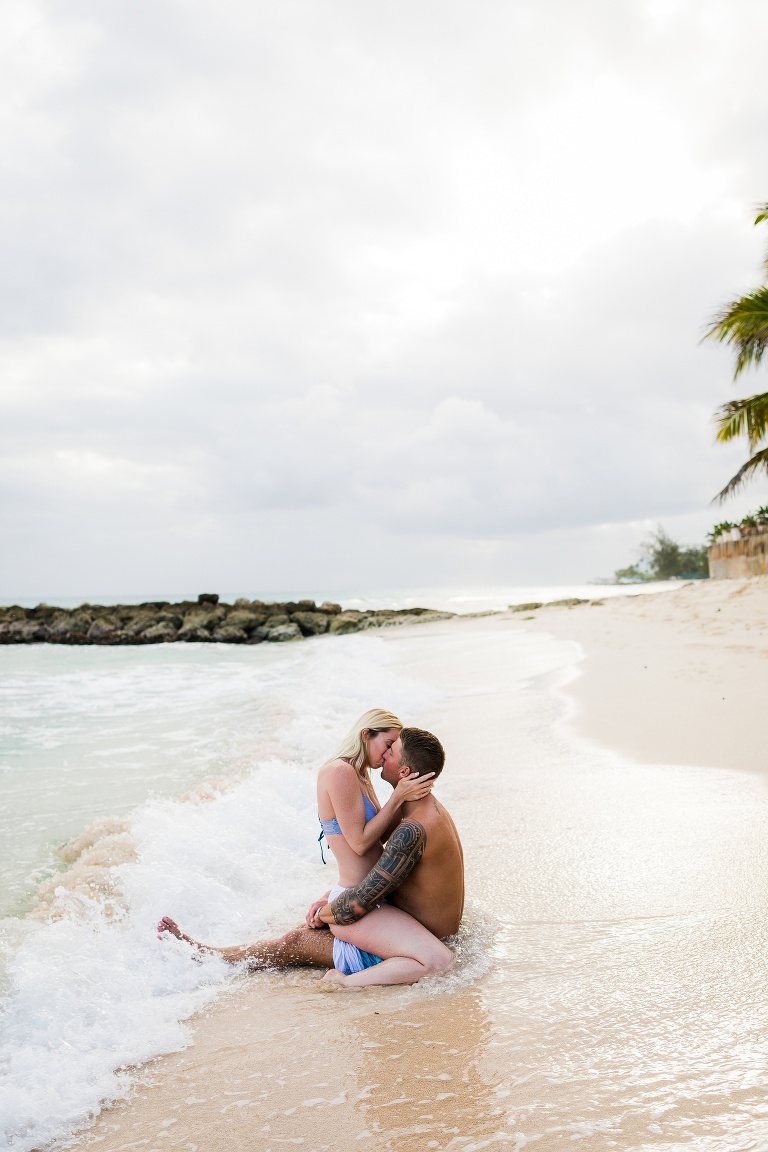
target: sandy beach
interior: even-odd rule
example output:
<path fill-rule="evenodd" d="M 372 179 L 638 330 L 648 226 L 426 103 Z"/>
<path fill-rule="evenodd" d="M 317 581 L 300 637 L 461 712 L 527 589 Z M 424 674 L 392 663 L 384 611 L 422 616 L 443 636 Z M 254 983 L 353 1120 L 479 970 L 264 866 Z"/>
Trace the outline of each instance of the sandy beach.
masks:
<path fill-rule="evenodd" d="M 236 975 L 214 1006 L 194 1020 L 188 1048 L 153 1062 L 129 1102 L 106 1110 L 84 1136 L 85 1146 L 112 1152 L 124 1149 L 276 1149 L 476 1150 L 496 1146 L 557 1150 L 577 1144 L 592 1149 L 744 1148 L 768 1145 L 768 1007 L 764 1006 L 768 832 L 763 724 L 768 648 L 768 580 L 690 584 L 656 596 L 464 619 L 381 632 L 408 674 L 436 686 L 442 703 L 417 719 L 442 737 L 449 759 L 439 793 L 456 818 L 467 854 L 468 926 L 458 976 L 412 988 L 376 989 L 357 996 L 320 992 L 317 972 Z M 520 674 L 521 643 L 529 655 L 525 677 Z"/>

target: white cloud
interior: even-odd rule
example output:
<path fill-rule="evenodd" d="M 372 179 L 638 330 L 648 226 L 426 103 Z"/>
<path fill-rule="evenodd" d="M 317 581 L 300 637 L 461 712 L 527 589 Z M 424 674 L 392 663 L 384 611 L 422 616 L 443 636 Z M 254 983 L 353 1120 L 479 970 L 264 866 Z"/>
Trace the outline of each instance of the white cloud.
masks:
<path fill-rule="evenodd" d="M 361 4 L 171 2 L 55 5 L 31 0 L 6 7 L 0 95 L 0 435 L 5 549 L 0 596 L 92 587 L 147 590 L 217 578 L 222 587 L 251 578 L 270 587 L 397 580 L 398 547 L 407 545 L 426 581 L 459 579 L 573 579 L 622 564 L 628 544 L 659 519 L 701 533 L 720 512 L 707 503 L 743 458 L 743 447 L 712 444 L 711 410 L 732 393 L 728 351 L 698 344 L 707 320 L 725 299 L 757 282 L 762 244 L 749 219 L 753 203 L 768 197 L 768 163 L 757 145 L 768 123 L 762 47 L 768 16 L 758 0 L 667 3 L 543 0 Z M 374 581 L 364 548 L 339 567 L 351 537 L 366 529 L 382 534 Z M 767 499 L 758 485 L 746 503 Z"/>

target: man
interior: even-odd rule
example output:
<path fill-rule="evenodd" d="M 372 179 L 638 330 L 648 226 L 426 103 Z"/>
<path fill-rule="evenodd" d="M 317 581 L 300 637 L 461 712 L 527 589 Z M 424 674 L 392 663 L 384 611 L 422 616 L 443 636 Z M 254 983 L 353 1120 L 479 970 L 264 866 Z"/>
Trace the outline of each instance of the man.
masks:
<path fill-rule="evenodd" d="M 448 812 L 431 794 L 402 806 L 402 820 L 388 840 L 380 860 L 361 883 L 341 893 L 330 905 L 318 900 L 308 912 L 308 926 L 291 930 L 278 940 L 219 949 L 200 944 L 184 934 L 170 918 L 164 917 L 157 926 L 201 950 L 218 954 L 231 963 L 245 962 L 258 969 L 313 965 L 333 969 L 333 936 L 317 929 L 333 923 L 336 936 L 354 948 L 372 953 L 384 963 L 349 976 L 329 971 L 332 981 L 354 987 L 377 983 L 412 982 L 431 972 L 448 970 L 454 958 L 439 940 L 457 932 L 463 911 L 464 895 L 463 853 L 457 830 Z M 420 729 L 405 728 L 385 756 L 381 777 L 393 787 L 410 774 L 440 773 L 444 763 L 444 750 L 435 736 Z M 393 910 L 405 911 L 433 935 L 408 930 L 417 927 Z M 410 961 L 397 966 L 395 960 Z"/>

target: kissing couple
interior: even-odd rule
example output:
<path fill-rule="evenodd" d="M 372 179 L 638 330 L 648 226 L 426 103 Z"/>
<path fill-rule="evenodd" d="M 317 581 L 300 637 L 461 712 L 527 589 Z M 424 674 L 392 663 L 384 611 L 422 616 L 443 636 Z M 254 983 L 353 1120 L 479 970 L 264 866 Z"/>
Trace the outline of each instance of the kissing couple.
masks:
<path fill-rule="evenodd" d="M 414 983 L 429 974 L 448 973 L 456 960 L 443 940 L 457 933 L 464 905 L 463 852 L 455 823 L 431 790 L 443 768 L 446 755 L 438 738 L 422 729 L 405 727 L 395 715 L 383 709 L 370 709 L 359 718 L 334 756 L 321 767 L 316 788 L 322 841 L 325 837 L 338 865 L 339 882 L 309 908 L 305 924 L 274 940 L 230 947 L 213 947 L 193 940 L 168 916 L 157 927 L 203 952 L 216 954 L 232 964 L 245 962 L 252 969 L 282 969 L 298 965 L 328 968 L 323 980 L 351 991 L 373 985 Z M 378 768 L 393 791 L 386 803 L 380 808 L 369 773 Z"/>

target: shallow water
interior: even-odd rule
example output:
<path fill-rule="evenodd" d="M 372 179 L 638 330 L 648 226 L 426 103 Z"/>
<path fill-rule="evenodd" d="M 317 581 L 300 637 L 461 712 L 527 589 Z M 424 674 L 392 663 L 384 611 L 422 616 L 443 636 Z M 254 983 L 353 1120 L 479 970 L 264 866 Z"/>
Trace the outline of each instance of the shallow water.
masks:
<path fill-rule="evenodd" d="M 558 1150 L 581 1139 L 591 1149 L 691 1147 L 704 1150 L 768 1148 L 768 1033 L 766 892 L 768 888 L 768 790 L 762 777 L 714 768 L 639 764 L 582 740 L 563 724 L 573 709 L 563 690 L 574 674 L 575 646 L 542 640 L 541 655 L 560 662 L 522 686 L 517 674 L 513 636 L 496 631 L 482 638 L 449 634 L 436 641 L 431 657 L 440 689 L 457 703 L 428 717 L 436 730 L 448 733 L 454 763 L 477 764 L 477 733 L 482 731 L 482 790 L 446 781 L 446 801 L 458 810 L 467 852 L 469 889 L 498 923 L 489 971 L 480 984 L 483 1037 L 465 1056 L 465 1066 L 481 1071 L 473 1109 L 465 1096 L 461 1148 L 469 1151 L 498 1143 Z M 480 690 L 469 697 L 461 685 L 473 682 Z"/>

